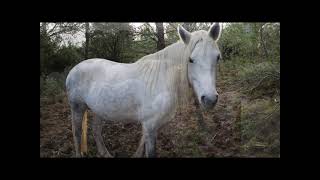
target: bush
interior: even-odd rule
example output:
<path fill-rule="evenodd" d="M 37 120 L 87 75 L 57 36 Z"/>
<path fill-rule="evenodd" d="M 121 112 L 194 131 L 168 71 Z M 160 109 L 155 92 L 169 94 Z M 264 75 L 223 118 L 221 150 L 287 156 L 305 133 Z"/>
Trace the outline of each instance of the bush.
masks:
<path fill-rule="evenodd" d="M 222 54 L 225 59 L 231 59 L 235 57 L 249 57 L 256 56 L 258 53 L 258 40 L 256 30 L 256 25 L 251 23 L 233 23 L 235 24 L 230 24 L 224 29 L 220 39 L 218 43 L 220 44 L 220 49 Z M 250 32 L 247 31 L 247 29 L 250 29 Z"/>
<path fill-rule="evenodd" d="M 43 97 L 51 98 L 55 99 L 56 97 L 61 96 L 64 94 L 65 90 L 65 83 L 66 77 L 68 73 L 70 68 L 65 68 L 65 70 L 64 71 L 60 73 L 56 72 L 50 73 L 50 74 L 46 76 L 44 75 L 40 76 L 40 95 Z"/>
<path fill-rule="evenodd" d="M 47 75 L 51 73 L 52 72 L 61 72 L 66 68 L 64 67 L 72 66 L 79 62 L 83 59 L 83 49 L 74 45 L 70 44 L 61 46 L 59 41 L 55 39 L 53 39 L 44 34 L 40 34 L 40 75 L 44 74 Z"/>
<path fill-rule="evenodd" d="M 49 76 L 45 79 L 44 87 L 43 85 L 42 95 L 48 97 L 53 97 L 61 93 L 64 90 L 61 88 L 61 84 L 55 79 Z"/>
<path fill-rule="evenodd" d="M 248 157 L 280 157 L 280 65 L 279 61 L 267 61 L 261 62 L 262 59 L 257 58 L 235 57 L 227 61 L 222 61 L 221 66 L 221 74 L 217 77 L 224 81 L 224 84 L 230 87 L 241 94 L 241 119 L 235 123 L 238 130 L 237 136 L 241 138 L 240 144 L 241 144 L 242 155 Z"/>
<path fill-rule="evenodd" d="M 262 96 L 266 95 L 270 97 L 274 96 L 275 95 L 279 95 L 280 91 L 280 64 L 278 63 L 264 62 L 256 64 L 247 64 L 241 67 L 240 68 L 237 75 L 238 76 L 237 80 L 240 84 L 244 93 L 253 93 L 253 95 Z"/>
<path fill-rule="evenodd" d="M 81 58 L 81 54 L 77 51 L 77 48 L 72 46 L 67 46 L 69 47 L 63 47 L 58 50 L 56 54 L 55 54 L 51 57 L 49 62 L 47 65 L 49 72 L 63 72 L 66 67 L 74 65 L 79 62 L 80 62 Z"/>

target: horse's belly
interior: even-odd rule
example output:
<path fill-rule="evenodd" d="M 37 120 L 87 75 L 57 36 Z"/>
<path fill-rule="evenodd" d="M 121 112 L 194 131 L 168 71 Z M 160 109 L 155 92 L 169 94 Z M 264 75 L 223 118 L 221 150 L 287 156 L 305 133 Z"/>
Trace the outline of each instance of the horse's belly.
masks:
<path fill-rule="evenodd" d="M 136 122 L 140 121 L 138 115 L 139 114 L 135 111 L 110 111 L 106 110 L 105 112 L 97 112 L 96 114 L 100 116 L 98 117 L 102 117 L 102 119 L 110 121 L 127 122 Z"/>
<path fill-rule="evenodd" d="M 136 80 L 127 80 L 120 83 L 114 83 L 110 84 L 106 83 L 96 87 L 91 90 L 86 98 L 87 104 L 92 111 L 104 119 L 108 120 L 119 121 L 139 121 L 140 115 L 139 111 L 142 106 L 142 102 L 143 94 L 141 94 L 141 83 Z"/>

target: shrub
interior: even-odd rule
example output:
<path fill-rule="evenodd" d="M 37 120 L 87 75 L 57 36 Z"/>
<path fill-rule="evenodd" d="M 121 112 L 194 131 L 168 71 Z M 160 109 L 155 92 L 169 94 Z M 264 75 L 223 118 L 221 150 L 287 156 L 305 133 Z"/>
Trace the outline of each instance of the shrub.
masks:
<path fill-rule="evenodd" d="M 70 68 L 69 67 L 64 69 L 64 71 L 60 73 L 56 72 L 50 73 L 49 75 L 45 76 L 44 75 L 40 76 L 40 95 L 44 97 L 51 97 L 53 98 L 60 95 L 64 93 L 65 89 L 65 81 Z"/>
<path fill-rule="evenodd" d="M 45 80 L 44 87 L 42 93 L 43 91 L 43 96 L 52 97 L 53 97 L 61 93 L 62 91 L 61 84 L 59 84 L 59 81 L 58 81 L 52 77 L 48 76 Z"/>
<path fill-rule="evenodd" d="M 58 50 L 56 54 L 55 54 L 51 57 L 49 62 L 47 65 L 49 72 L 63 72 L 66 67 L 75 65 L 77 63 L 81 60 L 81 56 L 77 50 L 77 48 L 72 46 L 67 46 L 69 47 L 63 47 Z"/>
<path fill-rule="evenodd" d="M 279 95 L 280 91 L 280 64 L 278 63 L 264 62 L 263 63 L 253 64 L 248 64 L 244 66 L 241 67 L 237 74 L 238 76 L 237 80 L 241 86 L 243 91 L 243 92 L 252 94 L 257 96 L 261 96 L 266 95 L 270 97 L 274 96 L 275 95 Z"/>

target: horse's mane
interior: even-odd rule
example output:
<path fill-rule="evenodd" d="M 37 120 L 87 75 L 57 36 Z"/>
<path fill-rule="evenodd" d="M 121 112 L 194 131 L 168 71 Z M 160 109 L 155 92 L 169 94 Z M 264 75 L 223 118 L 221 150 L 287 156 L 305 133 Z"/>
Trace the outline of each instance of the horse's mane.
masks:
<path fill-rule="evenodd" d="M 187 104 L 190 98 L 191 94 L 191 89 L 189 85 L 187 70 L 188 60 L 192 51 L 196 43 L 204 36 L 205 31 L 198 31 L 191 34 L 193 34 L 187 46 L 181 40 L 153 54 L 147 55 L 138 60 L 137 63 L 139 68 L 139 72 L 144 80 L 147 82 L 147 86 L 146 91 L 152 94 L 157 86 L 158 81 L 160 75 L 167 81 L 161 86 L 166 86 L 167 90 L 173 95 L 174 101 L 177 105 Z"/>

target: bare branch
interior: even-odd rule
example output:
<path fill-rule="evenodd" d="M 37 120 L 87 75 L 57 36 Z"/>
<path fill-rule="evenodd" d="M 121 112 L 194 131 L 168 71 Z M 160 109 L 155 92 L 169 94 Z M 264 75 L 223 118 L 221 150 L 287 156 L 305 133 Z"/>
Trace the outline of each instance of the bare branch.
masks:
<path fill-rule="evenodd" d="M 50 30 L 49 30 L 47 34 L 49 34 L 54 31 L 57 26 L 57 23 L 55 23 L 54 27 Z"/>
<path fill-rule="evenodd" d="M 54 27 L 49 31 L 48 36 L 51 37 L 55 36 L 59 34 L 73 34 L 75 30 L 76 31 L 79 30 L 79 23 L 56 23 Z M 58 29 L 55 33 L 54 30 L 58 28 L 56 27 L 58 27 L 59 31 Z"/>
<path fill-rule="evenodd" d="M 149 27 L 149 30 L 152 29 L 152 32 L 156 35 L 155 31 L 154 30 L 150 24 L 148 23 L 145 24 Z"/>

